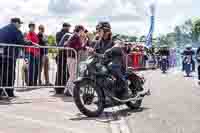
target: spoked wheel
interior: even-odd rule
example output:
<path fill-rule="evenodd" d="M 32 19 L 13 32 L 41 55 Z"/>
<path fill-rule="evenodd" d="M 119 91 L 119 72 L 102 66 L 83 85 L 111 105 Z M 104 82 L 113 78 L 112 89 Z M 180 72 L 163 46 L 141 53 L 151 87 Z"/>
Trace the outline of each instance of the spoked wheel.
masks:
<path fill-rule="evenodd" d="M 127 106 L 131 109 L 139 109 L 140 108 L 142 104 L 142 100 L 138 100 L 136 101 L 131 101 L 126 103 Z M 135 80 L 136 81 L 132 81 L 136 83 L 129 85 L 129 94 L 130 92 L 130 88 L 135 89 L 137 88 L 137 90 L 143 91 L 143 87 L 140 85 L 139 81 Z M 137 94 L 133 92 L 131 93 L 136 96 Z"/>
<path fill-rule="evenodd" d="M 77 85 L 76 84 L 73 92 L 74 100 L 76 105 L 80 111 L 80 112 L 89 117 L 96 117 L 102 114 L 103 110 L 104 110 L 105 98 L 101 89 L 94 84 L 95 83 L 88 82 L 87 84 Z"/>

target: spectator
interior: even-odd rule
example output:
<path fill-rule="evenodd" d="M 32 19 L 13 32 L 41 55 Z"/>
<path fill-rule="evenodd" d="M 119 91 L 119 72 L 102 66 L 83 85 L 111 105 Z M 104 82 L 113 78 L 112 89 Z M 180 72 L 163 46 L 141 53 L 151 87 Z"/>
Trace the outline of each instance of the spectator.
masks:
<path fill-rule="evenodd" d="M 83 47 L 92 47 L 90 46 L 90 42 L 91 42 L 88 34 L 88 30 L 85 30 L 85 34 L 82 34 L 84 35 L 80 38 L 83 38 L 83 44 L 82 42 Z M 89 55 L 89 51 L 87 51 L 84 49 L 83 49 L 79 51 L 79 57 L 78 58 L 79 62 L 86 60 Z"/>
<path fill-rule="evenodd" d="M 28 85 L 31 86 L 37 86 L 38 73 L 39 65 L 40 53 L 40 49 L 38 48 L 26 48 L 25 51 L 26 57 L 28 61 Z M 34 23 L 30 23 L 29 26 L 29 31 L 26 36 L 25 38 L 28 40 L 29 40 L 36 46 L 38 46 L 39 40 L 39 39 L 36 33 L 35 32 L 35 27 L 36 27 Z"/>
<path fill-rule="evenodd" d="M 49 64 L 48 53 L 48 49 L 46 48 L 41 48 L 40 51 L 40 60 L 39 65 L 40 63 L 39 76 L 39 84 L 42 85 L 41 74 L 43 69 L 44 67 L 44 69 L 45 85 L 49 86 L 53 85 L 49 82 Z M 45 30 L 44 26 L 42 25 L 40 25 L 39 28 L 38 39 L 39 37 L 39 45 L 42 46 L 46 46 L 47 44 L 47 36 L 44 34 Z"/>
<path fill-rule="evenodd" d="M 12 18 L 10 24 L 0 29 L 0 43 L 4 43 L 8 45 L 8 47 L 1 46 L 0 59 L 0 86 L 5 86 L 12 87 L 14 86 L 15 76 L 16 59 L 17 59 L 19 52 L 19 48 L 13 47 L 11 46 L 14 44 L 19 45 L 28 44 L 30 45 L 31 43 L 24 40 L 22 32 L 20 30 L 21 24 L 23 24 L 19 18 Z M 14 92 L 14 88 L 5 89 L 9 97 L 15 97 Z M 2 88 L 0 91 L 0 96 L 2 92 Z"/>
<path fill-rule="evenodd" d="M 64 23 L 62 28 L 61 31 L 56 34 L 56 42 L 58 46 L 64 46 L 64 42 L 67 41 L 71 34 L 70 31 L 71 25 L 68 23 Z"/>
<path fill-rule="evenodd" d="M 190 56 L 191 60 L 192 67 L 192 71 L 195 71 L 195 62 L 193 58 L 193 57 L 195 54 L 194 50 L 193 50 L 191 45 L 187 45 L 182 54 L 183 58 L 184 56 L 182 63 L 182 71 L 186 70 L 184 69 L 185 63 L 184 63 L 186 58 L 184 57 L 186 56 Z"/>
<path fill-rule="evenodd" d="M 56 80 L 55 85 L 58 86 L 66 86 L 67 82 L 69 78 L 69 74 L 67 64 L 67 55 L 66 55 L 64 50 L 59 50 L 58 54 L 56 58 L 57 68 Z M 71 25 L 68 23 L 64 23 L 63 26 L 62 30 L 56 34 L 56 40 L 57 46 L 63 47 L 64 46 L 64 42 L 68 40 L 70 36 L 70 31 L 69 33 Z M 56 95 L 57 94 L 64 94 L 64 92 L 65 88 L 61 87 L 57 88 L 55 88 Z M 70 93 L 68 92 L 66 92 L 66 95 L 70 95 Z"/>
<path fill-rule="evenodd" d="M 199 47 L 196 52 L 196 57 L 198 65 L 197 69 L 198 73 L 198 83 L 200 86 L 200 47 Z"/>
<path fill-rule="evenodd" d="M 77 72 L 76 74 L 76 63 L 77 65 L 76 53 L 77 53 L 81 52 L 80 51 L 80 50 L 85 49 L 86 38 L 85 34 L 84 30 L 85 31 L 83 26 L 81 25 L 79 25 L 75 26 L 74 32 L 72 36 L 70 37 L 68 41 L 65 42 L 65 47 L 69 47 L 75 49 L 76 51 L 76 52 L 75 54 L 74 51 L 69 51 L 67 52 L 68 56 L 68 63 L 69 61 L 68 65 L 70 74 L 69 83 L 71 83 L 75 80 Z M 72 89 L 73 88 L 73 84 L 70 84 L 70 89 Z"/>

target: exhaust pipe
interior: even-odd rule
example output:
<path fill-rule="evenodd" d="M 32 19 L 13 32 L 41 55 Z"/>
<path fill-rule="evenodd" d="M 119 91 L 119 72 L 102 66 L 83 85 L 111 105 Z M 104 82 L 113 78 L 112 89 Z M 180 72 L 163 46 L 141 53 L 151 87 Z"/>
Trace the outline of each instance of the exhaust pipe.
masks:
<path fill-rule="evenodd" d="M 113 97 L 112 98 L 117 101 L 122 103 L 126 103 L 132 101 L 136 101 L 141 100 L 145 97 L 143 96 L 150 96 L 151 94 L 150 90 L 146 90 L 148 91 L 139 92 L 136 97 L 125 100 L 120 100 L 119 98 Z"/>

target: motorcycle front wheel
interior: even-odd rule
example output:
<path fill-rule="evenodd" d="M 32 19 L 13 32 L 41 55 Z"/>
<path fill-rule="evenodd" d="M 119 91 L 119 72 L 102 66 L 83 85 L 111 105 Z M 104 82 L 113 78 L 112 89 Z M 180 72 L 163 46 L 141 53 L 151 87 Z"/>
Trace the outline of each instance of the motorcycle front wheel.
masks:
<path fill-rule="evenodd" d="M 103 92 L 95 83 L 91 82 L 85 82 L 87 83 L 76 85 L 75 86 L 73 92 L 74 101 L 76 105 L 80 111 L 80 112 L 89 117 L 96 117 L 100 116 L 103 112 L 104 111 L 105 99 Z"/>

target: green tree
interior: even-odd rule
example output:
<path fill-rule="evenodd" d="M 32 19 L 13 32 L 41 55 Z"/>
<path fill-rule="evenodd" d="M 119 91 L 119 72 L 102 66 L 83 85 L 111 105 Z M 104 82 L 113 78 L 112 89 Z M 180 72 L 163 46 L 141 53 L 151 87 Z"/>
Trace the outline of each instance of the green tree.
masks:
<path fill-rule="evenodd" d="M 51 35 L 49 35 L 48 38 L 48 43 L 51 47 L 52 46 L 56 45 L 56 40 L 55 36 Z"/>
<path fill-rule="evenodd" d="M 56 46 L 56 40 L 55 36 L 51 35 L 49 35 L 48 38 L 47 42 L 48 40 L 48 45 L 51 46 Z M 58 51 L 57 49 L 49 49 L 48 52 L 54 57 Z"/>
<path fill-rule="evenodd" d="M 174 30 L 175 35 L 175 39 L 177 47 L 180 47 L 182 42 L 181 43 L 182 38 L 181 35 L 182 35 L 180 26 L 176 26 Z"/>
<path fill-rule="evenodd" d="M 146 36 L 144 35 L 140 37 L 139 41 L 144 42 L 145 42 L 146 38 Z"/>
<path fill-rule="evenodd" d="M 193 36 L 193 38 L 195 41 L 199 41 L 200 33 L 200 19 L 199 19 L 195 21 L 193 25 L 192 31 L 193 35 L 192 33 Z"/>
<path fill-rule="evenodd" d="M 135 36 L 130 36 L 129 39 L 130 42 L 136 42 L 137 41 L 137 37 Z"/>

